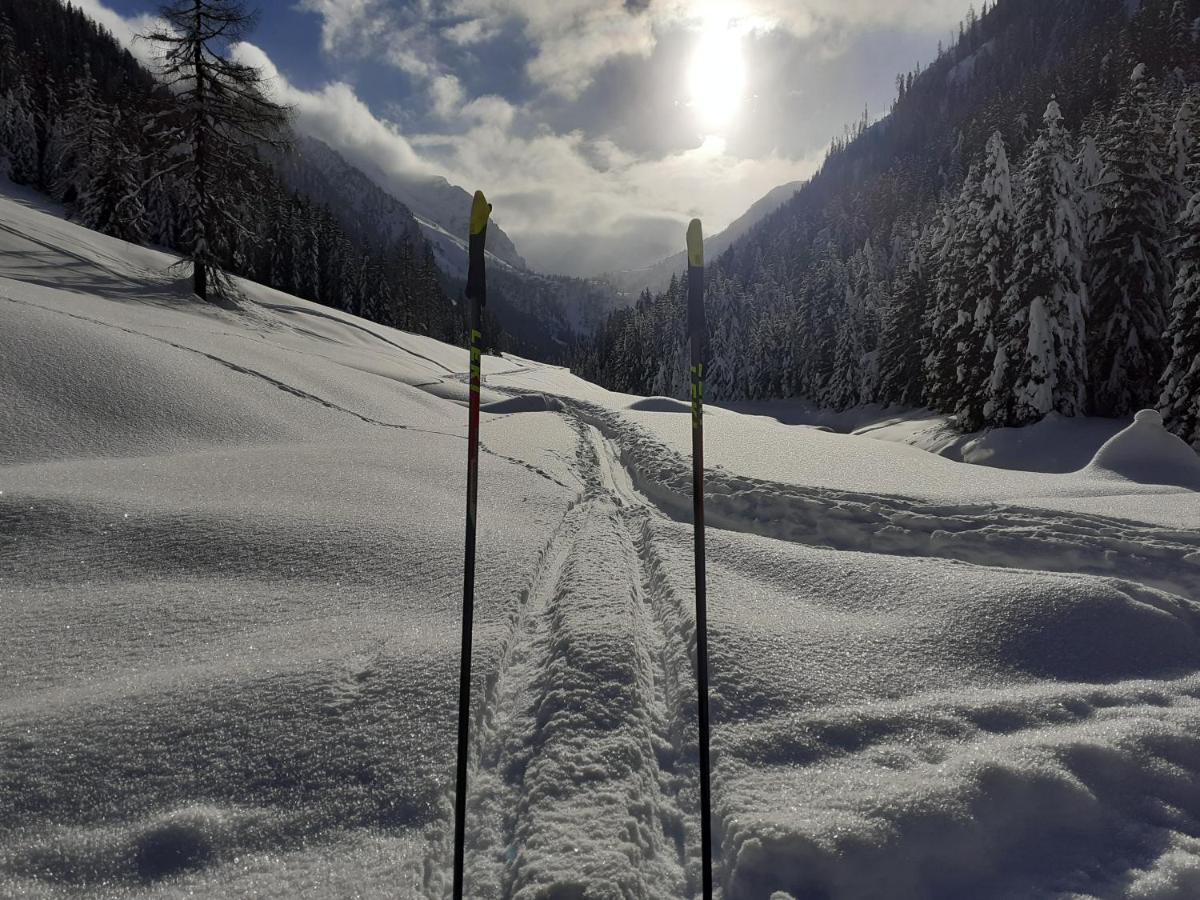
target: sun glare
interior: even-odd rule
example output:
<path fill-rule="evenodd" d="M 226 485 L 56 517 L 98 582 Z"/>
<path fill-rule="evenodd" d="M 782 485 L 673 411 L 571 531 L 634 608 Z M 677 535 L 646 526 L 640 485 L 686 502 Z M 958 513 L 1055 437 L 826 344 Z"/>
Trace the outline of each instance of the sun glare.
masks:
<path fill-rule="evenodd" d="M 742 36 L 732 19 L 718 15 L 707 17 L 697 39 L 687 74 L 691 105 L 703 126 L 709 129 L 720 129 L 728 126 L 736 115 L 744 95 L 746 75 L 742 44 Z"/>

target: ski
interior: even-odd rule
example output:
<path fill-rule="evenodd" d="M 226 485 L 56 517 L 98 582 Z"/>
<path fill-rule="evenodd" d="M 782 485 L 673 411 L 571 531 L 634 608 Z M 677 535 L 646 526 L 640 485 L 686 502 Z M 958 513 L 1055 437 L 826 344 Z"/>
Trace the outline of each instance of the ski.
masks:
<path fill-rule="evenodd" d="M 696 605 L 696 657 L 697 667 L 702 855 L 703 859 L 703 897 L 708 900 L 713 896 L 710 769 L 710 757 L 705 545 L 704 534 L 703 393 L 707 348 L 707 331 L 704 306 L 704 256 L 702 226 L 698 218 L 690 223 L 687 234 L 688 274 L 688 325 L 691 348 L 691 402 L 693 449 L 693 492 Z"/>
<path fill-rule="evenodd" d="M 486 231 L 491 208 L 480 190 L 474 195 L 470 218 L 468 274 L 465 295 L 469 302 L 470 372 L 466 525 L 458 718 L 457 763 L 455 791 L 455 837 L 453 871 L 453 900 L 463 899 L 465 825 L 469 748 L 469 722 L 475 563 L 481 373 L 481 329 L 482 309 L 486 300 L 485 255 Z"/>

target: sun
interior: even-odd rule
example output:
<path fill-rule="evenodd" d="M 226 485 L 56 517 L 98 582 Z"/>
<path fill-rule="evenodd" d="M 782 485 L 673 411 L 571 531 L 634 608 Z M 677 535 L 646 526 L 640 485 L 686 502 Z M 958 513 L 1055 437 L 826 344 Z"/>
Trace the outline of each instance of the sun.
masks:
<path fill-rule="evenodd" d="M 718 130 L 727 127 L 735 117 L 743 99 L 746 81 L 746 67 L 743 52 L 743 36 L 732 18 L 716 14 L 707 16 L 697 38 L 687 73 L 687 80 L 691 105 L 705 129 Z"/>

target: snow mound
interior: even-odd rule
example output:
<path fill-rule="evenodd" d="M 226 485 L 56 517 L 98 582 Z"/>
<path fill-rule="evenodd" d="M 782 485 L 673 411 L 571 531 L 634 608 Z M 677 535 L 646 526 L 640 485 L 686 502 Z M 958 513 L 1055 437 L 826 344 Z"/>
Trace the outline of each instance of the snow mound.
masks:
<path fill-rule="evenodd" d="M 483 412 L 499 415 L 525 413 L 561 411 L 562 403 L 556 398 L 544 394 L 536 393 L 513 397 L 484 404 L 480 407 Z"/>
<path fill-rule="evenodd" d="M 690 413 L 690 405 L 686 402 L 671 398 L 663 397 L 651 397 L 631 403 L 627 408 L 633 411 L 650 412 L 681 413 Z"/>
<path fill-rule="evenodd" d="M 1180 439 L 1164 429 L 1161 414 L 1154 410 L 1143 410 L 1137 414 L 1134 423 L 1113 437 L 1099 449 L 1084 471 L 1093 474 L 1113 474 L 1137 483 L 1171 485 L 1200 490 L 1200 457 Z"/>
<path fill-rule="evenodd" d="M 1010 470 L 1060 474 L 1075 472 L 1087 466 L 1101 447 L 1122 430 L 1128 420 L 1097 418 L 1071 418 L 1052 411 L 1041 422 L 1017 428 L 994 428 L 956 441 L 941 451 L 941 455 L 970 464 Z"/>

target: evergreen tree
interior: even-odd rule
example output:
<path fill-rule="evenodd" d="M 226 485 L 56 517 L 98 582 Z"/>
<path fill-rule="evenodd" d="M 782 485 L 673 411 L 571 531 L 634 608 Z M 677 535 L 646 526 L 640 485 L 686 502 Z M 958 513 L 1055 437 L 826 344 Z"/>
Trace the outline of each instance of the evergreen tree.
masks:
<path fill-rule="evenodd" d="M 1164 181 L 1156 161 L 1164 133 L 1155 111 L 1151 84 L 1140 64 L 1112 114 L 1101 150 L 1106 169 L 1099 185 L 1104 211 L 1092 253 L 1090 294 L 1092 304 L 1088 340 L 1092 410 L 1098 415 L 1126 416 L 1152 403 L 1166 358 L 1163 340 L 1167 270 L 1164 249 L 1166 230 Z"/>
<path fill-rule="evenodd" d="M 10 19 L 4 12 L 0 11 L 0 91 L 7 91 L 14 83 L 18 73 L 17 52 L 17 40 Z"/>
<path fill-rule="evenodd" d="M 932 307 L 927 330 L 925 370 L 926 402 L 935 409 L 952 410 L 958 408 L 964 377 L 964 350 L 972 345 L 972 337 L 975 332 L 976 299 L 981 278 L 977 263 L 981 254 L 981 235 L 976 217 L 982 206 L 982 179 L 977 166 L 971 166 L 957 199 L 944 217 L 941 245 L 937 253 Z"/>
<path fill-rule="evenodd" d="M 1171 340 L 1172 354 L 1162 378 L 1162 390 L 1158 405 L 1168 428 L 1200 451 L 1200 192 L 1192 197 L 1179 222 L 1182 239 L 1175 253 L 1176 279 L 1172 296 L 1171 319 L 1168 334 Z"/>
<path fill-rule="evenodd" d="M 55 176 L 50 185 L 53 197 L 73 208 L 83 204 L 94 177 L 93 163 L 104 159 L 105 143 L 109 136 L 104 129 L 108 119 L 108 110 L 98 97 L 97 86 L 89 66 L 85 64 L 83 74 L 73 81 L 68 93 L 63 122 L 64 139 L 55 149 L 56 157 L 53 161 Z"/>
<path fill-rule="evenodd" d="M 1079 188 L 1079 208 L 1085 235 L 1086 244 L 1089 249 L 1100 227 L 1103 208 L 1103 199 L 1100 189 L 1104 166 L 1096 139 L 1093 134 L 1084 134 L 1081 139 L 1076 164 Z"/>
<path fill-rule="evenodd" d="M 921 359 L 921 333 L 926 311 L 926 299 L 929 291 L 928 260 L 930 249 L 928 232 L 917 232 L 915 228 L 910 245 L 903 255 L 903 261 L 881 314 L 880 357 L 880 396 L 890 402 L 907 406 L 917 406 L 922 402 L 923 378 Z"/>
<path fill-rule="evenodd" d="M 854 284 L 846 283 L 841 301 L 832 308 L 835 325 L 835 342 L 831 369 L 824 378 L 824 390 L 816 397 L 823 405 L 840 410 L 857 405 L 863 400 L 859 390 L 864 374 L 863 367 L 865 354 L 863 316 L 864 300 Z"/>
<path fill-rule="evenodd" d="M 992 425 L 1016 426 L 1034 423 L 1053 410 L 1067 416 L 1085 415 L 1086 370 L 1086 298 L 1082 268 L 1085 238 L 1080 212 L 1070 136 L 1063 127 L 1060 106 L 1052 100 L 1045 112 L 1043 128 L 1031 148 L 1022 171 L 1014 272 L 1002 306 L 1002 340 L 996 352 L 988 414 Z"/>
<path fill-rule="evenodd" d="M 120 111 L 114 110 L 101 113 L 102 119 L 96 132 L 103 142 L 92 151 L 96 158 L 90 167 L 90 180 L 78 210 L 81 224 L 131 242 L 139 242 L 144 238 L 146 226 L 144 209 L 140 193 L 139 162 L 133 149 L 129 146 L 123 133 Z"/>
<path fill-rule="evenodd" d="M 38 180 L 39 170 L 38 136 L 30 92 L 24 76 L 19 76 L 15 87 L 9 90 L 2 103 L 3 108 L 0 112 L 0 140 L 7 155 L 9 177 L 18 184 L 34 184 Z"/>
<path fill-rule="evenodd" d="M 967 432 L 976 431 L 984 425 L 990 404 L 990 388 L 997 345 L 995 332 L 998 307 L 1009 280 L 1012 264 L 1015 210 L 1013 200 L 1010 168 L 1003 139 L 999 132 L 994 132 L 987 144 L 980 192 L 970 208 L 964 229 L 975 229 L 978 233 L 970 239 L 970 246 L 978 246 L 978 255 L 973 262 L 968 257 L 961 314 L 967 318 L 957 329 L 958 383 L 954 408 L 959 428 Z"/>

